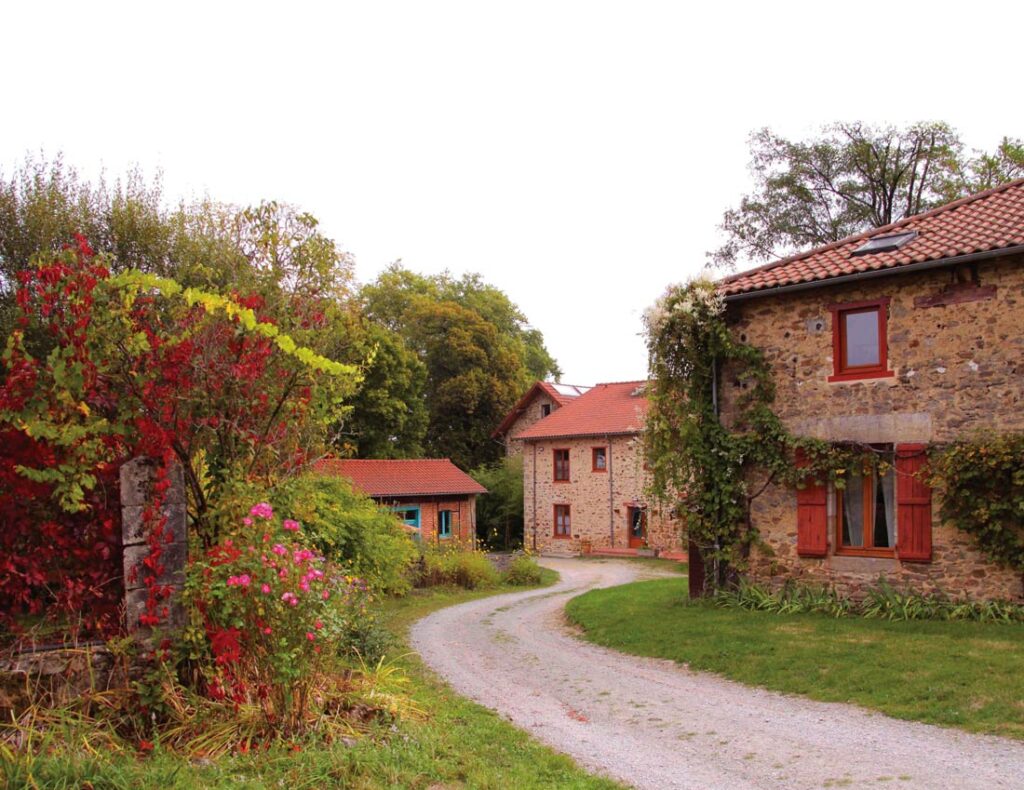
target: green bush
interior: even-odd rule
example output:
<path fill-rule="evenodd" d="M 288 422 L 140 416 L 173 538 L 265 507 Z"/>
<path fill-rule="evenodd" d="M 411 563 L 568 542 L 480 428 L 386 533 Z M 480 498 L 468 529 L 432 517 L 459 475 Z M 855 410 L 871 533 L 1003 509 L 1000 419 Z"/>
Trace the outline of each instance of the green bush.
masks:
<path fill-rule="evenodd" d="M 838 594 L 835 589 L 790 583 L 775 591 L 761 586 L 744 582 L 737 589 L 716 592 L 711 600 L 717 606 L 783 614 L 818 613 L 834 617 L 851 616 L 898 621 L 923 620 L 967 620 L 996 623 L 1024 623 L 1024 606 L 1008 601 L 987 601 L 979 602 L 953 599 L 941 594 L 926 595 L 913 592 L 896 590 L 881 579 L 878 585 L 868 590 L 863 600 L 858 602 Z"/>
<path fill-rule="evenodd" d="M 309 474 L 282 483 L 271 494 L 270 501 L 281 511 L 290 513 L 301 524 L 307 540 L 330 560 L 345 567 L 354 575 L 365 580 L 374 592 L 404 595 L 410 588 L 410 569 L 417 556 L 415 545 L 393 514 L 380 508 L 372 500 L 353 490 L 347 480 L 323 475 Z"/>
<path fill-rule="evenodd" d="M 514 557 L 505 572 L 505 579 L 506 583 L 519 586 L 535 585 L 541 583 L 541 568 L 533 558 L 525 554 Z"/>
<path fill-rule="evenodd" d="M 490 560 L 481 552 L 458 547 L 444 548 L 426 547 L 424 551 L 417 581 L 417 586 L 426 587 L 448 585 L 462 587 L 466 589 L 476 589 L 494 586 L 499 583 L 500 577 Z"/>

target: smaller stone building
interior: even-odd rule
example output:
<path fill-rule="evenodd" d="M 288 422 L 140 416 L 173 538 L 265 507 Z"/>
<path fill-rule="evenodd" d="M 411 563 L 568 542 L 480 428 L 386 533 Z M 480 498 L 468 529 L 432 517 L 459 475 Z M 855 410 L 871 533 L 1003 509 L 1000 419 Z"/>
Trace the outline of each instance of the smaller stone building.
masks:
<path fill-rule="evenodd" d="M 586 392 L 590 387 L 580 386 L 551 382 L 537 381 L 517 403 L 493 433 L 491 437 L 504 443 L 507 457 L 519 456 L 523 450 L 523 443 L 519 437 L 521 433 Z"/>
<path fill-rule="evenodd" d="M 325 459 L 316 464 L 315 468 L 319 473 L 337 475 L 349 479 L 355 488 L 396 513 L 416 539 L 440 544 L 448 542 L 476 543 L 476 495 L 488 493 L 486 489 L 447 459 L 379 460 L 347 459 Z"/>
<path fill-rule="evenodd" d="M 644 381 L 599 384 L 515 434 L 524 460 L 524 540 L 533 551 L 573 553 L 610 550 L 627 554 L 645 548 L 669 552 L 680 552 L 679 526 L 647 501 L 644 491 L 647 479 L 640 436 L 648 406 Z"/>

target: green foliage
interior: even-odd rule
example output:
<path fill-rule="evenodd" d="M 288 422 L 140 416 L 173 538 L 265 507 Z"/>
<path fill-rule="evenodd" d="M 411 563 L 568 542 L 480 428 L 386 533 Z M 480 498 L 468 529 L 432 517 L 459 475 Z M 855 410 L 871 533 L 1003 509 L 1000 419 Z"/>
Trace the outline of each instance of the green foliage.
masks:
<path fill-rule="evenodd" d="M 930 454 L 928 467 L 929 485 L 942 489 L 941 517 L 970 536 L 977 547 L 995 561 L 1020 572 L 1024 571 L 1024 433 L 982 435 L 935 449 Z"/>
<path fill-rule="evenodd" d="M 478 467 L 472 471 L 472 478 L 488 489 L 488 493 L 479 498 L 477 504 L 477 515 L 478 531 L 482 531 L 484 540 L 488 546 L 509 549 L 523 544 L 524 505 L 523 486 L 523 462 L 520 456 L 503 458 L 494 464 Z"/>
<path fill-rule="evenodd" d="M 988 601 L 982 602 L 952 599 L 942 594 L 928 595 L 895 589 L 881 578 L 877 585 L 867 590 L 863 600 L 858 601 L 840 595 L 832 588 L 790 583 L 776 590 L 743 581 L 736 589 L 718 591 L 712 600 L 718 606 L 787 615 L 814 613 L 832 617 L 853 616 L 894 621 L 927 620 L 959 620 L 996 623 L 1024 623 L 1024 606 L 1008 601 Z"/>
<path fill-rule="evenodd" d="M 877 464 L 870 450 L 790 435 L 774 411 L 775 388 L 771 370 L 760 350 L 737 340 L 726 324 L 723 301 L 714 282 L 698 279 L 686 285 L 671 287 L 644 316 L 651 383 L 648 389 L 649 410 L 645 426 L 645 449 L 651 472 L 651 494 L 660 501 L 670 503 L 673 514 L 682 519 L 688 537 L 697 545 L 709 570 L 704 577 L 710 589 L 724 586 L 744 565 L 749 549 L 759 539 L 750 519 L 750 503 L 771 483 L 803 485 L 808 477 L 842 485 L 842 474 L 854 464 Z M 720 419 L 716 380 L 736 382 L 740 388 L 729 426 Z"/>
<path fill-rule="evenodd" d="M 463 469 L 471 469 L 498 459 L 502 448 L 490 438 L 491 432 L 533 380 L 557 374 L 557 367 L 544 347 L 541 334 L 527 325 L 524 316 L 502 291 L 485 284 L 477 274 L 454 279 L 448 273 L 426 278 L 394 265 L 360 291 L 367 318 L 400 337 L 403 344 L 426 368 L 425 388 L 420 393 L 429 417 L 423 444 L 428 456 L 449 457 Z M 357 434 L 379 432 L 365 415 L 362 422 L 352 422 L 351 429 Z"/>
<path fill-rule="evenodd" d="M 542 570 L 534 558 L 528 555 L 520 554 L 513 558 L 505 572 L 505 579 L 506 583 L 518 586 L 528 586 L 540 584 L 542 578 Z"/>
<path fill-rule="evenodd" d="M 331 561 L 346 568 L 347 572 L 365 580 L 373 590 L 382 594 L 404 595 L 410 588 L 410 569 L 417 556 L 416 547 L 393 514 L 380 508 L 371 499 L 353 490 L 347 481 L 335 476 L 307 474 L 283 482 L 270 492 L 269 499 L 278 511 L 289 513 L 302 524 L 304 533 L 309 543 Z"/>
<path fill-rule="evenodd" d="M 492 587 L 500 583 L 500 576 L 491 561 L 481 552 L 456 546 L 438 548 L 432 547 L 425 547 L 417 580 L 418 587 L 456 586 L 471 590 Z"/>
<path fill-rule="evenodd" d="M 756 190 L 742 198 L 739 207 L 726 211 L 721 226 L 727 237 L 725 245 L 708 256 L 718 265 L 731 266 L 744 259 L 768 260 L 835 241 L 874 227 L 879 227 L 1024 175 L 1024 148 L 1020 139 L 1004 138 L 993 155 L 978 151 L 967 154 L 957 132 L 944 122 L 916 123 L 900 129 L 892 126 L 872 127 L 858 122 L 831 124 L 810 140 L 793 141 L 780 136 L 765 127 L 750 136 L 751 165 Z"/>
<path fill-rule="evenodd" d="M 853 611 L 853 605 L 850 600 L 841 596 L 832 588 L 794 584 L 788 584 L 777 590 L 773 590 L 743 581 L 738 587 L 732 590 L 718 590 L 712 600 L 716 605 L 728 608 L 736 608 L 780 614 L 793 614 L 814 613 L 834 617 L 846 616 Z"/>

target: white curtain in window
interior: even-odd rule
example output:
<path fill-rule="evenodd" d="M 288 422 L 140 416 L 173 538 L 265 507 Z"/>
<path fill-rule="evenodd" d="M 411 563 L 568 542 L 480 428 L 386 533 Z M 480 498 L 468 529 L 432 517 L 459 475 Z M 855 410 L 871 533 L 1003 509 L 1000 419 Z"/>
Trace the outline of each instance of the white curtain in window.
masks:
<path fill-rule="evenodd" d="M 847 479 L 846 487 L 843 493 L 843 516 L 850 539 L 850 545 L 857 547 L 864 546 L 863 477 L 858 474 L 850 474 Z"/>

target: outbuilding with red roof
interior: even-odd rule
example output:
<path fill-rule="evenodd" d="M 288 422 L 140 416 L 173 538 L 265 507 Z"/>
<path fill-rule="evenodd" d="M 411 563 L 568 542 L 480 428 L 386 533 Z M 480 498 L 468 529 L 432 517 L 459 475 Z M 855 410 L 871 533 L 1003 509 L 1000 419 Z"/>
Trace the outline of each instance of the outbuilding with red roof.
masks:
<path fill-rule="evenodd" d="M 433 542 L 453 541 L 471 544 L 476 540 L 476 496 L 488 493 L 485 488 L 447 459 L 378 460 L 362 459 L 323 459 L 314 465 L 315 472 L 343 477 L 349 480 L 355 488 L 394 512 L 418 539 Z"/>

